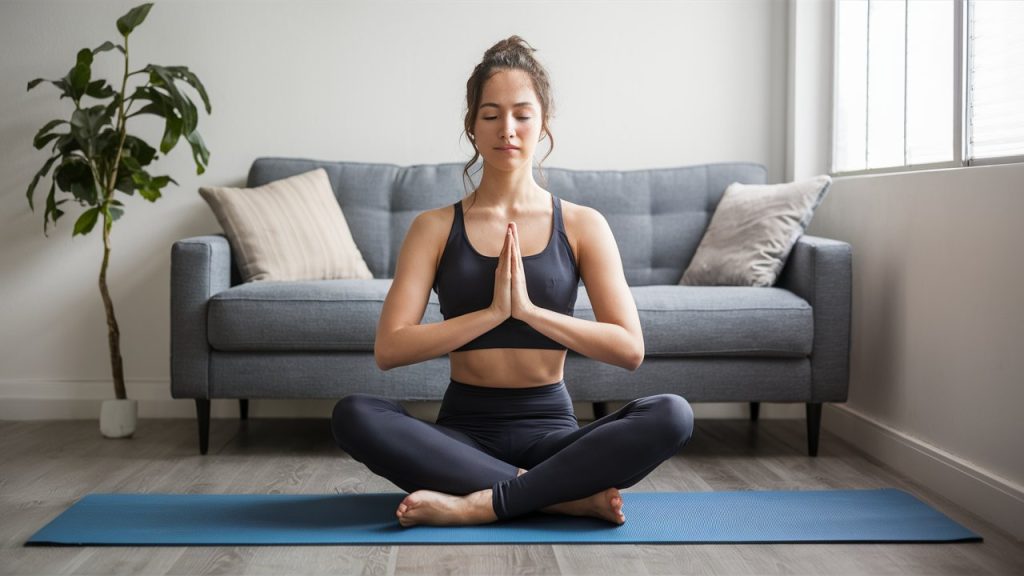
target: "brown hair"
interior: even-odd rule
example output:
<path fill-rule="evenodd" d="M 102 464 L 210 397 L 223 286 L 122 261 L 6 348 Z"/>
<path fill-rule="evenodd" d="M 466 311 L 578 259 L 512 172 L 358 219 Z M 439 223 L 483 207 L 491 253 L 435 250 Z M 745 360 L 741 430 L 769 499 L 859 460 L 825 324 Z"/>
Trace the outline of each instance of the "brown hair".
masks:
<path fill-rule="evenodd" d="M 472 143 L 472 133 L 485 82 L 500 70 L 521 70 L 528 74 L 542 109 L 542 131 L 549 140 L 549 150 L 538 163 L 538 167 L 550 154 L 554 146 L 554 140 L 549 125 L 553 110 L 553 103 L 548 75 L 545 69 L 532 55 L 536 50 L 516 34 L 496 43 L 484 53 L 483 59 L 474 69 L 467 82 L 467 106 L 463 130 Z M 481 155 L 474 145 L 474 156 L 464 165 L 464 187 L 467 179 L 472 184 L 469 169 Z M 542 182 L 546 179 L 541 169 Z"/>

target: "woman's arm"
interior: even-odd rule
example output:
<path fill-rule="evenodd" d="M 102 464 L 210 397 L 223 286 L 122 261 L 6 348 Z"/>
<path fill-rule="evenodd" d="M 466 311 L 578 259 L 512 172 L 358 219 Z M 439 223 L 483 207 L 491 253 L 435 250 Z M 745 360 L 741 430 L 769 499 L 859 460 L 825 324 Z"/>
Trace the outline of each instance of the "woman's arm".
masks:
<path fill-rule="evenodd" d="M 579 245 L 577 255 L 579 270 L 594 310 L 596 321 L 584 320 L 532 305 L 522 319 L 536 330 L 582 355 L 633 371 L 641 365 L 645 354 L 644 341 L 636 305 L 625 278 L 617 245 L 611 230 L 602 214 L 590 207 L 580 207 L 578 214 Z"/>
<path fill-rule="evenodd" d="M 443 214 L 423 212 L 414 219 L 404 241 L 397 261 L 395 276 L 384 302 L 375 338 L 374 355 L 378 367 L 385 371 L 396 367 L 413 364 L 445 355 L 495 327 L 503 321 L 500 312 L 491 307 L 436 323 L 420 324 L 427 304 L 435 275 L 439 252 L 438 237 L 448 237 Z"/>
<path fill-rule="evenodd" d="M 497 326 L 502 322 L 491 308 L 486 308 L 440 322 L 405 326 L 383 336 L 378 333 L 375 349 L 375 358 L 380 369 L 386 371 L 392 368 L 413 364 L 447 354 Z"/>

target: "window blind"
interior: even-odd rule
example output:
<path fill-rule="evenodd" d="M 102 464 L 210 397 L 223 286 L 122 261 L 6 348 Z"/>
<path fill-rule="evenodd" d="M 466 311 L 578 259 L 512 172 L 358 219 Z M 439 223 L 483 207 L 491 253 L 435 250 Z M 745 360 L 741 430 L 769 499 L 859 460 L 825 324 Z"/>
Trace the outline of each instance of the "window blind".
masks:
<path fill-rule="evenodd" d="M 968 69 L 969 143 L 968 154 L 970 158 L 985 158 L 1024 155 L 1024 1 L 972 1 L 968 8 Z"/>

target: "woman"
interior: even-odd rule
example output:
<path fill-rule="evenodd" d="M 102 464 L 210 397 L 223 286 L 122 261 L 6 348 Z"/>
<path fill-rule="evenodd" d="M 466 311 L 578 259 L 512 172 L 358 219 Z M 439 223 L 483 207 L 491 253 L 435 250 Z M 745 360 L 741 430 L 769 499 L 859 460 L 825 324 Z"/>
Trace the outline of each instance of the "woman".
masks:
<path fill-rule="evenodd" d="M 465 130 L 476 151 L 463 173 L 483 156 L 483 172 L 479 186 L 463 202 L 420 213 L 411 224 L 400 253 L 393 282 L 384 303 L 376 335 L 375 360 L 383 371 L 449 354 L 452 375 L 435 425 L 416 419 L 395 402 L 365 394 L 352 394 L 337 403 L 331 424 L 336 441 L 351 456 L 410 493 L 395 511 L 401 525 L 482 524 L 535 511 L 597 517 L 619 525 L 625 521 L 619 489 L 635 484 L 687 443 L 692 431 L 692 412 L 683 397 L 668 394 L 641 398 L 580 429 L 562 377 L 567 349 L 633 371 L 644 359 L 644 344 L 637 310 L 624 276 L 616 243 L 605 218 L 594 209 L 559 200 L 534 182 L 532 165 L 536 143 L 551 136 L 549 122 L 552 106 L 548 76 L 523 40 L 514 35 L 489 49 L 468 80 Z M 581 276 L 593 306 L 596 322 L 572 317 L 572 313 Z M 432 286 L 438 294 L 444 321 L 420 325 Z"/>

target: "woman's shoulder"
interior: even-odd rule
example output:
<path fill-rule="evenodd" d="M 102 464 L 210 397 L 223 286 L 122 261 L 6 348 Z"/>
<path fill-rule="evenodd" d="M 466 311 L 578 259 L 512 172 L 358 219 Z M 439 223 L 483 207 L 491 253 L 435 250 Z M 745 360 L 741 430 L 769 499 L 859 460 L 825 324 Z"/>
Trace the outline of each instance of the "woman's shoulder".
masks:
<path fill-rule="evenodd" d="M 414 223 L 427 227 L 435 231 L 442 228 L 446 231 L 450 228 L 454 220 L 455 213 L 453 208 L 455 203 L 425 210 L 415 216 Z"/>
<path fill-rule="evenodd" d="M 435 258 L 435 268 L 439 263 L 452 228 L 454 221 L 454 215 L 453 204 L 425 210 L 417 214 L 413 220 L 407 233 L 407 241 L 410 236 L 415 236 L 414 242 L 420 242 L 433 247 Z"/>
<path fill-rule="evenodd" d="M 592 231 L 595 226 L 599 226 L 604 217 L 600 212 L 591 207 L 571 202 L 560 197 L 563 220 L 567 233 L 571 233 L 576 232 L 582 234 Z"/>

